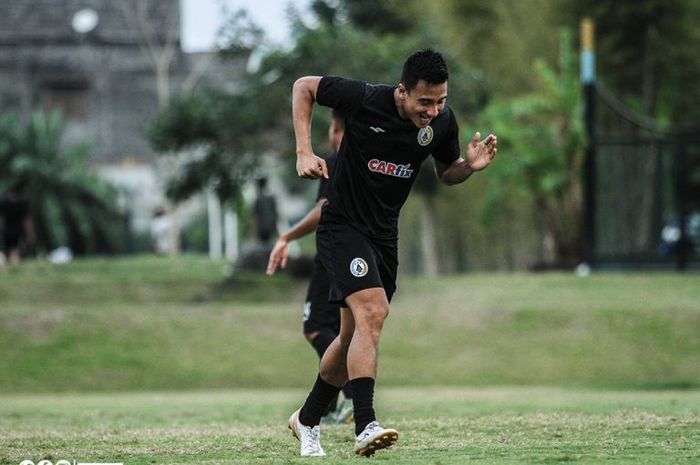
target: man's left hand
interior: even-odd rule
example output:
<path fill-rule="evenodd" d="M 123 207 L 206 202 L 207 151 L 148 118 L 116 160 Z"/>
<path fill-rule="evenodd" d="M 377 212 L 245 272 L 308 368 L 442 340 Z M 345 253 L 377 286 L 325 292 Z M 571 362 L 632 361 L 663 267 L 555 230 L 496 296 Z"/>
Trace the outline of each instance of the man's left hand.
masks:
<path fill-rule="evenodd" d="M 467 151 L 467 163 L 472 171 L 480 171 L 486 168 L 491 162 L 496 155 L 497 151 L 497 137 L 491 133 L 483 141 L 479 141 L 481 134 L 476 132 L 470 142 Z"/>

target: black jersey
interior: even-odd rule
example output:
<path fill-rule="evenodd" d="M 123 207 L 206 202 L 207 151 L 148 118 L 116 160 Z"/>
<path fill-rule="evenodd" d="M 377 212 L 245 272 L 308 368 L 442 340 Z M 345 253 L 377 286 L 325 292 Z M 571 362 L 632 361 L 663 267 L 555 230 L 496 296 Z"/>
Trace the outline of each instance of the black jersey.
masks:
<path fill-rule="evenodd" d="M 449 165 L 460 156 L 457 122 L 451 109 L 446 106 L 431 122 L 427 128 L 418 128 L 411 121 L 400 118 L 394 99 L 395 87 L 373 84 L 326 75 L 320 81 L 316 97 L 319 104 L 335 108 L 345 115 L 345 132 L 334 171 L 329 183 L 328 200 L 324 206 L 320 225 L 335 223 L 349 224 L 371 238 L 383 240 L 395 240 L 398 235 L 398 218 L 400 210 L 406 200 L 423 161 L 429 156 Z"/>
<path fill-rule="evenodd" d="M 328 198 L 328 189 L 329 179 L 322 177 L 320 181 L 319 187 L 316 199 L 317 203 L 321 198 Z M 330 177 L 333 172 L 337 158 L 337 152 L 329 156 L 325 159 L 328 172 Z"/>

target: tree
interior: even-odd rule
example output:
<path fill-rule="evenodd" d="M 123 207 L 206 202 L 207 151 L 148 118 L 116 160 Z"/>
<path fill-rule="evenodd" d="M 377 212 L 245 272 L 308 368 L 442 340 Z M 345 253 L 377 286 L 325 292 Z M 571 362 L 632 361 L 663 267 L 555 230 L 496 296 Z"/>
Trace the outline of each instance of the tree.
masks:
<path fill-rule="evenodd" d="M 212 188 L 221 201 L 235 203 L 239 201 L 242 183 L 251 177 L 258 161 L 254 155 L 261 142 L 259 136 L 264 122 L 256 109 L 257 103 L 252 100 L 254 96 L 244 95 L 231 96 L 211 92 L 177 99 L 154 120 L 149 129 L 149 138 L 156 149 L 172 154 L 188 149 L 197 149 L 182 165 L 177 176 L 169 180 L 166 190 L 167 196 L 176 202 L 183 201 L 207 188 Z"/>
<path fill-rule="evenodd" d="M 504 98 L 516 96 L 535 89 L 538 83 L 536 74 L 532 72 L 531 65 L 536 58 L 551 64 L 556 63 L 558 42 L 557 31 L 565 22 L 555 6 L 558 2 L 547 0 L 433 0 L 431 13 L 439 19 L 441 34 L 451 53 L 464 67 L 479 69 L 494 95 Z"/>
<path fill-rule="evenodd" d="M 36 246 L 41 252 L 65 245 L 69 246 L 77 253 L 113 252 L 119 250 L 123 220 L 116 206 L 116 192 L 87 168 L 88 145 L 79 145 L 65 149 L 61 148 L 62 121 L 59 113 L 45 114 L 37 111 L 27 125 L 22 125 L 15 115 L 4 115 L 0 120 L 0 167 L 4 175 L 0 182 L 0 196 L 11 190 L 20 190 L 27 199 L 36 234 Z"/>
<path fill-rule="evenodd" d="M 510 155 L 507 163 L 494 163 L 491 170 L 490 201 L 486 217 L 494 213 L 508 186 L 513 185 L 533 198 L 537 217 L 553 246 L 556 266 L 572 266 L 580 262 L 582 250 L 581 228 L 582 214 L 581 191 L 581 167 L 585 140 L 582 125 L 581 89 L 576 66 L 576 55 L 572 49 L 570 33 L 562 31 L 560 42 L 560 57 L 558 69 L 553 69 L 542 60 L 536 61 L 535 66 L 541 85 L 537 92 L 508 101 L 496 100 L 486 109 L 484 118 L 499 137 L 499 148 Z"/>
<path fill-rule="evenodd" d="M 629 105 L 642 114 L 670 123 L 680 123 L 700 120 L 700 89 L 696 86 L 688 86 L 687 82 L 697 82 L 700 77 L 700 61 L 697 51 L 700 46 L 700 36 L 697 25 L 700 20 L 700 4 L 694 0 L 567 0 L 559 3 L 559 8 L 569 16 L 568 22 L 575 27 L 582 17 L 590 17 L 595 21 L 597 69 L 598 77 Z"/>

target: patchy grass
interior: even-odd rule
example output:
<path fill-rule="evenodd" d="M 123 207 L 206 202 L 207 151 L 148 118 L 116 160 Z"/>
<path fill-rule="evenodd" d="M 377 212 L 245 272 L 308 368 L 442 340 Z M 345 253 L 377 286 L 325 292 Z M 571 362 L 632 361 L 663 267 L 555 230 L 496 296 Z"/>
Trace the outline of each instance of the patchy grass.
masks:
<path fill-rule="evenodd" d="M 373 461 L 390 464 L 513 464 L 518 463 L 637 464 L 696 464 L 700 458 L 700 391 L 617 392 L 554 388 L 378 388 L 377 407 L 382 422 L 398 429 L 402 435 L 396 449 L 378 452 Z M 195 464 L 302 464 L 310 461 L 298 457 L 298 444 L 286 430 L 286 418 L 304 397 L 301 390 L 225 391 L 87 394 L 0 395 L 0 428 L 3 438 L 0 465 L 17 465 L 23 460 L 119 462 L 129 465 L 160 463 Z M 323 463 L 348 464 L 363 460 L 352 455 L 353 429 L 349 425 L 323 428 L 323 444 L 328 456 Z"/>

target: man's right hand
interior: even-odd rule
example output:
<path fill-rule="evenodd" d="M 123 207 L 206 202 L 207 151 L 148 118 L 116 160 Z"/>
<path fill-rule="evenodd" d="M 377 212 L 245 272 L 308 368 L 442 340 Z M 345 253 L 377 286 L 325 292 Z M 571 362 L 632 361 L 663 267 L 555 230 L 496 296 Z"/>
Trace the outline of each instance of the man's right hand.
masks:
<path fill-rule="evenodd" d="M 272 276 L 278 267 L 285 268 L 287 263 L 288 253 L 288 242 L 282 238 L 279 238 L 276 242 L 270 254 L 266 274 Z"/>
<path fill-rule="evenodd" d="M 325 160 L 313 154 L 303 156 L 299 155 L 297 158 L 297 162 L 296 166 L 298 175 L 303 178 L 312 179 L 317 179 L 323 177 L 328 179 L 328 169 Z"/>

